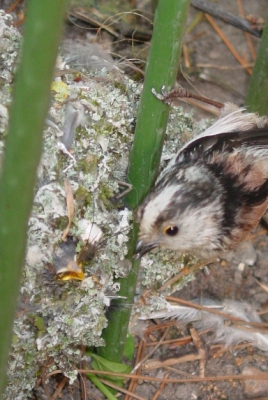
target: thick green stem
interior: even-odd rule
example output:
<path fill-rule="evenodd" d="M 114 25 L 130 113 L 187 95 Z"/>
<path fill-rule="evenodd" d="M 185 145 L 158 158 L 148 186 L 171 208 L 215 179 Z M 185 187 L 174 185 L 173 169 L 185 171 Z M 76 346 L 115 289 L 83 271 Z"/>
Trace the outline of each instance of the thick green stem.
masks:
<path fill-rule="evenodd" d="M 149 191 L 155 179 L 158 170 L 169 112 L 169 107 L 155 98 L 151 92 L 154 87 L 158 92 L 164 84 L 168 90 L 173 86 L 178 71 L 183 35 L 185 28 L 190 0 L 159 0 L 154 19 L 154 29 L 149 57 L 146 70 L 146 76 L 138 113 L 137 123 L 132 150 L 131 150 L 128 176 L 129 182 L 133 185 L 133 189 L 126 199 L 127 204 L 132 210 L 136 207 Z M 110 360 L 120 362 L 122 355 L 131 311 L 130 306 L 132 304 L 139 270 L 139 262 L 134 260 L 131 271 L 126 279 L 120 279 L 121 288 L 120 294 L 127 297 L 127 301 L 120 301 L 117 309 L 111 312 L 109 319 L 109 326 L 104 332 L 104 336 L 107 346 L 99 349 L 100 356 Z M 129 258 L 131 259 L 137 236 L 138 228 L 135 224 L 129 244 Z"/>
<path fill-rule="evenodd" d="M 14 97 L 11 110 L 9 131 L 7 137 L 0 186 L 0 319 L 1 323 L 0 336 L 0 394 L 4 389 L 6 371 L 6 364 L 12 336 L 12 325 L 19 289 L 20 271 L 23 264 L 26 244 L 27 223 L 32 206 L 36 174 L 41 154 L 42 144 L 42 134 L 45 118 L 48 110 L 50 97 L 50 86 L 61 34 L 63 19 L 67 6 L 67 0 L 50 0 L 42 1 L 30 0 L 28 4 L 22 55 L 14 90 Z"/>
<path fill-rule="evenodd" d="M 154 23 L 154 29 L 151 47 L 147 65 L 143 91 L 137 118 L 137 123 L 133 145 L 130 155 L 129 172 L 128 176 L 129 182 L 133 185 L 133 189 L 127 197 L 127 203 L 131 208 L 135 208 L 145 196 L 152 185 L 155 179 L 158 169 L 169 111 L 169 107 L 155 98 L 150 91 L 154 88 L 160 93 L 163 84 L 168 91 L 174 84 L 179 67 L 179 61 L 181 52 L 183 33 L 184 33 L 190 1 L 182 0 L 169 0 L 168 3 L 164 0 L 160 1 L 156 11 Z"/>
<path fill-rule="evenodd" d="M 268 18 L 262 35 L 257 58 L 255 64 L 252 76 L 250 82 L 246 99 L 246 104 L 248 107 L 249 111 L 257 112 L 261 115 L 268 115 L 268 50 Z"/>

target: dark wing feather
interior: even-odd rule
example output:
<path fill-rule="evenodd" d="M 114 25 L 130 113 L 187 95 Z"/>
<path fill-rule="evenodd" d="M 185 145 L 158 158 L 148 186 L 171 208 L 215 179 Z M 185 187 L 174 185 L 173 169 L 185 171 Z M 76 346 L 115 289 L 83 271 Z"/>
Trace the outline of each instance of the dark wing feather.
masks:
<path fill-rule="evenodd" d="M 197 159 L 201 157 L 206 157 L 210 155 L 215 152 L 219 152 L 223 151 L 227 152 L 231 152 L 235 149 L 241 147 L 249 147 L 268 148 L 268 127 L 245 131 L 241 131 L 231 132 L 218 134 L 214 136 L 207 136 L 199 137 L 195 140 L 191 141 L 188 145 L 186 144 L 177 154 L 175 163 L 183 161 L 187 161 L 189 159 L 193 160 Z"/>

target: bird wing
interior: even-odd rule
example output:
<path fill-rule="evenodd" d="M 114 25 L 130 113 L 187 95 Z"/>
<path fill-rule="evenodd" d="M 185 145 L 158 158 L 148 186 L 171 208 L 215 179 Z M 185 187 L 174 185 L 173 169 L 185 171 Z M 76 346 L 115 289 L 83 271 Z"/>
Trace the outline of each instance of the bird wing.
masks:
<path fill-rule="evenodd" d="M 268 135 L 268 117 L 260 117 L 254 113 L 249 113 L 245 112 L 245 108 L 237 108 L 234 105 L 227 103 L 222 110 L 222 114 L 220 118 L 214 122 L 211 126 L 183 146 L 178 152 L 175 158 L 175 163 L 188 156 L 197 157 L 208 153 L 211 154 L 211 151 L 219 151 L 223 149 L 230 150 L 242 145 L 267 147 Z"/>
<path fill-rule="evenodd" d="M 256 147 L 260 149 L 264 148 L 268 150 L 268 127 L 263 128 L 257 128 L 247 131 L 243 131 L 225 132 L 219 133 L 213 136 L 200 136 L 196 138 L 188 143 L 178 152 L 176 156 L 176 160 L 179 161 L 186 158 L 190 156 L 192 158 L 209 155 L 214 152 L 225 151 L 230 152 L 237 148 L 242 147 Z"/>

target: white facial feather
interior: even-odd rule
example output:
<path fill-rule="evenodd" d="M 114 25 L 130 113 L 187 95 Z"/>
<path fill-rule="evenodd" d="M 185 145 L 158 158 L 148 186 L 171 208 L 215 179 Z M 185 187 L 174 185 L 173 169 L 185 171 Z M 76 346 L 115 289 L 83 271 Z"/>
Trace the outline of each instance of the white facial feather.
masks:
<path fill-rule="evenodd" d="M 179 187 L 178 185 L 174 186 L 169 186 L 165 187 L 161 193 L 157 196 L 152 199 L 146 206 L 144 210 L 143 217 L 141 221 L 141 232 L 146 232 L 150 231 L 157 219 L 161 212 L 162 212 L 166 209 L 170 202 L 170 200 L 177 191 L 178 191 Z"/>
<path fill-rule="evenodd" d="M 170 222 L 178 226 L 179 231 L 178 234 L 174 237 L 166 235 L 162 229 L 158 234 L 159 245 L 164 248 L 182 252 L 192 251 L 202 257 L 206 258 L 212 256 L 213 251 L 219 251 L 220 245 L 219 240 L 221 221 L 223 217 L 219 199 L 214 200 L 216 201 L 210 203 L 205 206 L 198 208 L 194 208 L 190 206 L 185 209 L 180 210 L 180 215 L 171 221 L 167 221 L 167 226 Z M 217 214 L 217 220 L 215 217 Z"/>
<path fill-rule="evenodd" d="M 149 227 L 153 227 L 158 217 L 169 205 L 175 193 L 180 191 L 180 184 L 176 183 L 175 185 L 168 185 L 163 188 L 160 194 L 151 199 L 149 203 L 145 206 L 141 223 L 141 231 L 146 231 Z M 185 170 L 178 170 L 177 177 L 178 181 L 183 176 L 187 182 L 194 182 L 201 179 L 206 181 L 206 174 L 204 177 L 204 171 L 196 166 L 194 165 L 189 167 Z"/>

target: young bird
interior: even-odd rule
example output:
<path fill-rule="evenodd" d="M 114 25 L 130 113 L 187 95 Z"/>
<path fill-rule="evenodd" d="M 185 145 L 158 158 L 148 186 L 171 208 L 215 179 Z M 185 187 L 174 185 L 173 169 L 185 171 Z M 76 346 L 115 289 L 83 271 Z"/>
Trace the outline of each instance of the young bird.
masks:
<path fill-rule="evenodd" d="M 221 110 L 219 119 L 209 128 L 181 148 L 169 163 L 156 182 L 155 186 L 137 210 L 137 219 L 140 225 L 139 238 L 135 250 L 136 258 L 139 258 L 149 251 L 157 247 L 192 253 L 199 257 L 206 259 L 220 256 L 223 251 L 234 248 L 240 241 L 244 240 L 250 231 L 256 226 L 266 210 L 268 202 L 268 117 L 259 117 L 253 113 L 246 113 L 245 109 L 237 107 L 231 104 L 226 104 Z"/>

